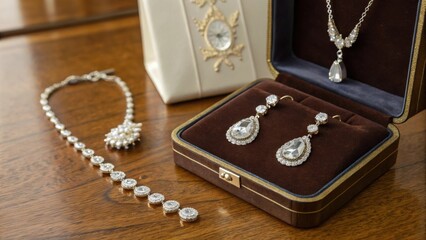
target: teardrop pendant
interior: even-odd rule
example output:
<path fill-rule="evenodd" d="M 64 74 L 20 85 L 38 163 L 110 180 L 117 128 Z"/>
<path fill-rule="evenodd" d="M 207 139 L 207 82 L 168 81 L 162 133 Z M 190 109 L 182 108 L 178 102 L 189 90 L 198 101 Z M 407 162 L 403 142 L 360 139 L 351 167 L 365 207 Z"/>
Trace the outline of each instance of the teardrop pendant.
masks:
<path fill-rule="evenodd" d="M 331 66 L 329 72 L 329 80 L 333 82 L 338 83 L 342 82 L 347 76 L 346 75 L 346 69 L 344 64 L 343 61 L 335 60 Z"/>
<path fill-rule="evenodd" d="M 346 79 L 347 75 L 346 68 L 343 62 L 343 55 L 341 50 L 340 50 L 338 51 L 337 52 L 337 58 L 333 63 L 330 68 L 328 76 L 330 81 L 337 83 L 339 83 Z"/>

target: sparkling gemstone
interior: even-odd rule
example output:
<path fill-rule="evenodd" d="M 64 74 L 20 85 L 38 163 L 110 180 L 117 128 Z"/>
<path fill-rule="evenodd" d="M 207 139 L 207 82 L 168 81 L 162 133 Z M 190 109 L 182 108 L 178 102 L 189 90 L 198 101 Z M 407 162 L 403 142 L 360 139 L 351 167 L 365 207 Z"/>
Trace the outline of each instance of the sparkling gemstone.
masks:
<path fill-rule="evenodd" d="M 237 139 L 244 139 L 250 136 L 250 135 L 253 131 L 254 127 L 254 123 L 252 119 L 248 118 L 247 118 L 245 119 L 244 119 L 239 122 L 232 128 L 231 133 L 232 136 Z"/>
<path fill-rule="evenodd" d="M 95 152 L 93 151 L 95 150 L 89 149 L 85 149 L 82 151 L 82 155 L 87 158 L 89 158 L 93 156 Z"/>
<path fill-rule="evenodd" d="M 318 125 L 314 124 L 310 124 L 312 125 L 308 125 L 307 129 L 308 133 L 313 134 L 319 133 L 318 132 Z"/>
<path fill-rule="evenodd" d="M 85 148 L 85 144 L 81 142 L 78 142 L 74 143 L 74 148 L 77 150 L 81 150 Z"/>
<path fill-rule="evenodd" d="M 353 43 L 356 41 L 358 35 L 358 31 L 357 28 L 354 28 L 351 32 L 348 37 L 352 44 Z"/>
<path fill-rule="evenodd" d="M 352 42 L 349 38 L 345 38 L 344 43 L 345 43 L 345 47 L 346 47 L 348 48 L 352 46 Z"/>
<path fill-rule="evenodd" d="M 278 102 L 278 97 L 275 95 L 269 95 L 266 99 L 266 101 L 267 105 L 271 106 L 275 106 Z"/>
<path fill-rule="evenodd" d="M 226 135 L 227 140 L 233 144 L 240 145 L 245 145 L 252 142 L 256 137 L 259 131 L 259 121 L 257 117 L 251 116 L 251 117 L 243 119 L 233 125 L 227 130 Z"/>
<path fill-rule="evenodd" d="M 335 60 L 337 61 L 334 61 L 329 71 L 329 80 L 332 80 L 330 81 L 338 83 L 340 82 L 344 79 L 346 78 L 346 69 L 344 64 L 343 61 Z"/>
<path fill-rule="evenodd" d="M 322 124 L 327 123 L 328 117 L 329 116 L 325 113 L 321 112 L 319 113 L 315 116 L 315 120 Z"/>
<path fill-rule="evenodd" d="M 48 104 L 48 103 L 47 99 L 41 99 L 40 102 L 41 106 L 42 104 L 43 106 Z"/>
<path fill-rule="evenodd" d="M 153 193 L 148 196 L 148 202 L 151 204 L 156 205 L 161 204 L 164 200 L 165 199 L 164 195 L 163 195 L 159 193 Z"/>
<path fill-rule="evenodd" d="M 145 186 L 138 186 L 134 188 L 134 195 L 137 197 L 145 197 L 149 195 L 151 190 L 149 187 Z"/>
<path fill-rule="evenodd" d="M 132 189 L 137 185 L 137 181 L 136 180 L 131 178 L 129 178 L 122 180 L 121 185 L 121 187 L 124 189 Z"/>
<path fill-rule="evenodd" d="M 268 108 L 264 105 L 260 105 L 255 108 L 257 109 L 255 109 L 258 114 L 265 115 L 267 112 Z"/>
<path fill-rule="evenodd" d="M 166 213 L 173 213 L 178 211 L 180 206 L 179 202 L 178 202 L 174 200 L 169 200 L 163 203 L 163 211 Z"/>
<path fill-rule="evenodd" d="M 342 49 L 344 46 L 344 41 L 340 35 L 339 38 L 338 36 L 335 42 L 335 44 L 338 49 Z"/>
<path fill-rule="evenodd" d="M 301 164 L 306 161 L 310 154 L 311 150 L 311 145 L 309 136 L 305 136 L 296 138 L 286 143 L 279 148 L 276 153 L 276 157 L 279 162 L 284 165 L 292 167 L 297 166 Z"/>
<path fill-rule="evenodd" d="M 47 117 L 51 118 L 51 117 L 55 116 L 54 112 L 50 111 L 48 111 L 45 113 Z"/>
<path fill-rule="evenodd" d="M 92 158 L 91 156 L 90 162 L 95 166 L 97 166 L 104 162 L 104 158 L 101 156 L 93 156 Z"/>
<path fill-rule="evenodd" d="M 59 119 L 55 117 L 51 117 L 50 119 L 50 123 L 51 122 L 56 125 L 56 124 L 60 123 Z"/>
<path fill-rule="evenodd" d="M 55 123 L 55 128 L 60 131 L 60 130 L 64 130 L 65 128 L 64 124 L 58 123 L 56 125 Z"/>
<path fill-rule="evenodd" d="M 68 136 L 67 139 L 68 142 L 72 144 L 73 144 L 77 142 L 78 142 L 78 138 L 74 136 Z"/>
<path fill-rule="evenodd" d="M 68 130 L 64 130 L 66 129 L 62 130 L 61 129 L 60 133 L 63 137 L 67 137 L 71 136 L 71 132 Z"/>
<path fill-rule="evenodd" d="M 285 144 L 282 150 L 282 154 L 286 159 L 293 160 L 298 159 L 303 153 L 305 149 L 305 143 L 302 138 L 297 138 L 290 141 Z"/>
<path fill-rule="evenodd" d="M 126 176 L 124 172 L 120 171 L 114 171 L 110 173 L 110 177 L 113 181 L 117 182 L 122 181 L 125 177 Z"/>
<path fill-rule="evenodd" d="M 100 171 L 103 173 L 109 173 L 113 171 L 114 167 L 114 165 L 110 163 L 101 163 L 99 164 L 100 168 Z"/>
<path fill-rule="evenodd" d="M 197 220 L 198 216 L 198 211 L 196 209 L 188 207 L 179 210 L 179 215 L 181 220 L 185 222 L 192 222 L 196 220 Z"/>

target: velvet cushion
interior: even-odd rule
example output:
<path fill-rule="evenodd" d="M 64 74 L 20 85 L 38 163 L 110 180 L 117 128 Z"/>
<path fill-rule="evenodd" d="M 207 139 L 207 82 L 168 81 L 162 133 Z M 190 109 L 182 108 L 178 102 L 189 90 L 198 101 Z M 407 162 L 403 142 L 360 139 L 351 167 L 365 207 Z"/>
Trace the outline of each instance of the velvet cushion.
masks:
<path fill-rule="evenodd" d="M 381 124 L 350 111 L 275 81 L 263 80 L 240 94 L 209 114 L 203 117 L 181 133 L 182 139 L 213 155 L 290 192 L 299 195 L 305 196 L 318 193 L 332 180 L 364 155 L 376 147 L 390 135 L 387 128 Z M 331 116 L 339 114 L 343 121 L 332 119 L 325 125 L 320 126 L 319 134 L 311 138 L 312 150 L 311 155 L 305 163 L 296 167 L 288 167 L 280 164 L 275 157 L 276 150 L 287 141 L 307 134 L 306 129 L 307 125 L 315 122 L 314 117 L 320 110 Z M 255 114 L 255 106 L 265 103 L 265 98 L 271 94 L 276 94 L 277 96 L 290 95 L 294 97 L 294 101 L 282 100 L 264 116 L 260 117 L 260 130 L 256 139 L 250 144 L 243 146 L 234 145 L 228 142 L 225 136 L 226 131 L 231 125 L 244 118 Z"/>

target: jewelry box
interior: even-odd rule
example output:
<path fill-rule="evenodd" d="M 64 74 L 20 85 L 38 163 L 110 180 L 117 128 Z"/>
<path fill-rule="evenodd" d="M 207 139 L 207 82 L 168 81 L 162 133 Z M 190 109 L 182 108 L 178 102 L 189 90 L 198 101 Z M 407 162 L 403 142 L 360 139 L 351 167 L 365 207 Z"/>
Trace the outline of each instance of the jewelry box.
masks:
<path fill-rule="evenodd" d="M 304 228 L 316 227 L 392 167 L 397 157 L 399 133 L 394 123 L 400 123 L 424 108 L 425 32 L 424 24 L 426 0 L 388 1 L 376 1 L 362 26 L 357 41 L 351 49 L 344 49 L 348 78 L 341 83 L 331 82 L 328 78 L 329 65 L 335 58 L 336 48 L 330 41 L 327 31 L 327 15 L 325 1 L 291 0 L 271 0 L 269 4 L 268 63 L 276 77 L 274 81 L 270 79 L 259 79 L 233 93 L 175 129 L 172 134 L 175 163 L 180 166 L 293 226 Z M 277 149 L 286 142 L 306 134 L 307 127 L 319 111 L 331 116 L 340 115 L 340 121 L 330 119 L 328 124 L 321 126 L 318 134 L 311 139 L 312 150 L 307 160 L 299 166 L 290 167 L 280 164 L 276 158 Z M 260 130 L 255 140 L 247 145 L 234 145 L 227 140 L 226 133 L 230 126 L 241 119 L 254 115 L 256 106 L 265 104 L 265 98 L 272 94 L 279 96 L 290 95 L 294 100 L 281 101 L 264 116 L 259 117 Z M 333 1 L 334 18 L 342 33 L 348 34 L 368 1 Z"/>

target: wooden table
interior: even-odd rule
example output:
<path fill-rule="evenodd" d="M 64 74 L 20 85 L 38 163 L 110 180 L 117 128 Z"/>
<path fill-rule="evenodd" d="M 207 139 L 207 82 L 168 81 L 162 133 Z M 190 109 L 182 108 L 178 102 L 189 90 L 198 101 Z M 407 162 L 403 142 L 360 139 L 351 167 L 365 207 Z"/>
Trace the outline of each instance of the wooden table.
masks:
<path fill-rule="evenodd" d="M 426 239 L 426 162 L 425 158 L 426 126 L 426 110 L 398 127 L 401 131 L 401 139 L 397 163 L 390 171 L 360 194 L 330 219 L 318 228 L 306 230 L 294 228 L 173 164 L 170 134 L 174 128 L 221 98 L 217 97 L 167 106 L 163 103 L 143 68 L 141 41 L 138 18 L 134 15 L 86 24 L 0 39 L 0 180 L 0 239 L 167 239 L 176 238 L 199 239 L 308 239 L 340 239 L 344 238 L 361 239 Z M 138 199 L 121 192 L 119 186 L 111 183 L 108 177 L 104 177 L 61 138 L 44 115 L 39 103 L 39 95 L 47 86 L 71 74 L 79 74 L 112 67 L 127 82 L 135 98 L 136 120 L 144 123 L 142 142 L 129 151 L 108 151 L 103 144 L 103 134 L 123 120 L 125 101 L 119 89 L 111 83 L 81 84 L 63 89 L 52 97 L 51 104 L 58 117 L 77 136 L 92 148 L 130 176 L 144 182 L 154 190 L 165 194 L 167 198 L 179 200 L 183 206 L 197 207 L 202 217 L 193 224 L 180 223 L 177 215 L 163 216 L 161 208 L 148 206 L 145 199 Z"/>

